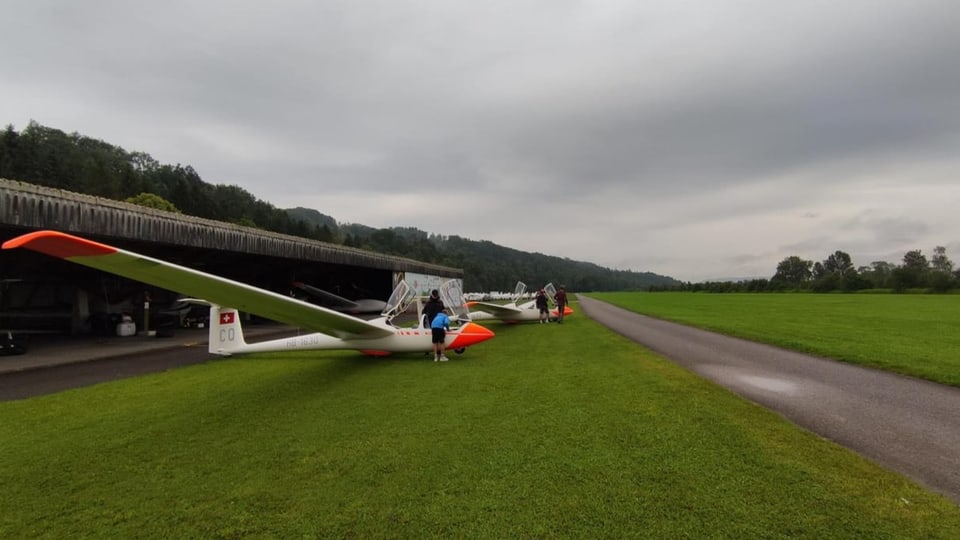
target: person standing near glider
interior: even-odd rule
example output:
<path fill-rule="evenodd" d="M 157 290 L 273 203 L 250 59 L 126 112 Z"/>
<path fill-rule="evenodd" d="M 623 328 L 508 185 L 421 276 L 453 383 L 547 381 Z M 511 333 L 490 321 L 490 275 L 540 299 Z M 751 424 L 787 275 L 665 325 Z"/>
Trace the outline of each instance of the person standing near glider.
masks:
<path fill-rule="evenodd" d="M 558 289 L 554 297 L 557 305 L 558 318 L 557 322 L 562 324 L 564 316 L 564 312 L 567 304 L 567 297 L 565 288 L 562 284 Z"/>
<path fill-rule="evenodd" d="M 539 313 L 539 324 L 549 323 L 549 312 L 548 301 L 546 295 L 545 290 L 541 288 L 538 291 L 535 298 L 535 303 Z"/>
<path fill-rule="evenodd" d="M 439 297 L 439 292 L 437 289 L 433 289 L 430 294 L 430 296 L 423 308 L 424 327 L 431 327 L 433 321 L 437 314 L 444 309 L 444 305 L 442 301 Z"/>
<path fill-rule="evenodd" d="M 434 356 L 434 361 L 446 362 L 448 359 L 445 355 L 445 345 L 446 331 L 450 329 L 450 320 L 446 313 L 446 309 L 441 305 L 440 310 L 432 320 L 431 324 L 432 340 Z"/>

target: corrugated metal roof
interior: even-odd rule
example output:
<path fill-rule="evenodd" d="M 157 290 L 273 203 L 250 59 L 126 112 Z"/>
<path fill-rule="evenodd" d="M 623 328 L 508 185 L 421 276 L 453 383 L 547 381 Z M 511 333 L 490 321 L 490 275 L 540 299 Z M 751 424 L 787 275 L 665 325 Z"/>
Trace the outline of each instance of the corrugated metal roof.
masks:
<path fill-rule="evenodd" d="M 0 224 L 25 228 L 57 230 L 73 234 L 132 239 L 167 244 L 254 254 L 397 271 L 415 272 L 446 277 L 463 278 L 463 270 L 393 256 L 222 222 L 148 208 L 128 203 L 0 178 Z"/>

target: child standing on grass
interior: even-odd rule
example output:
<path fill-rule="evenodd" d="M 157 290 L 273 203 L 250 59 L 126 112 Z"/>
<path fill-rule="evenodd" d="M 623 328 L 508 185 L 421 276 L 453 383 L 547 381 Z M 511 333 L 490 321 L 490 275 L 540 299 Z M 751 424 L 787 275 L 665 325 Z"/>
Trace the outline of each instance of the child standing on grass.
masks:
<path fill-rule="evenodd" d="M 450 320 L 446 313 L 446 309 L 441 307 L 440 311 L 436 315 L 431 322 L 432 338 L 432 346 L 434 354 L 434 362 L 445 362 L 449 360 L 445 355 L 445 341 L 446 331 L 450 329 Z"/>

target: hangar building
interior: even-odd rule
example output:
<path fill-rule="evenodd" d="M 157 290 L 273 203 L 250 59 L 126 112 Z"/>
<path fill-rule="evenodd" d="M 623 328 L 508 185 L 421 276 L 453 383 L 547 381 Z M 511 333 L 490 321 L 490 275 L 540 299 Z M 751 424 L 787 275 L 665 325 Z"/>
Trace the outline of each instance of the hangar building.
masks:
<path fill-rule="evenodd" d="M 270 290 L 288 293 L 292 282 L 299 281 L 351 299 L 366 298 L 387 299 L 396 283 L 402 278 L 422 292 L 446 280 L 464 278 L 462 270 L 237 225 L 161 211 L 127 203 L 19 182 L 0 179 L 0 242 L 36 230 L 51 229 L 73 234 Z M 145 297 L 150 299 L 150 310 L 160 310 L 176 301 L 177 294 L 24 249 L 0 250 L 0 330 L 24 330 L 81 334 L 97 330 L 90 325 L 99 317 L 120 311 L 142 315 Z"/>

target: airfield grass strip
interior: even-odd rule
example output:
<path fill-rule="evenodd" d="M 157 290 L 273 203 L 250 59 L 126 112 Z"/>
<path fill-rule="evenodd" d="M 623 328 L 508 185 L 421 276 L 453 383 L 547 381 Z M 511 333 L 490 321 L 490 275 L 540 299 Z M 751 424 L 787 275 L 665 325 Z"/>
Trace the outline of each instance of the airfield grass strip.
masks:
<path fill-rule="evenodd" d="M 272 354 L 229 359 L 0 405 L 0 538 L 73 538 L 82 537 L 193 538 L 436 537 L 511 538 L 519 537 L 908 538 L 956 538 L 960 530 L 960 509 L 955 504 L 806 431 L 679 368 L 578 314 L 561 324 L 491 325 L 498 337 L 440 364 L 419 355 L 374 360 L 351 352 Z"/>
<path fill-rule="evenodd" d="M 960 295 L 900 294 L 715 294 L 693 293 L 634 293 L 593 293 L 589 296 L 635 312 L 803 352 L 901 373 L 960 387 Z"/>

